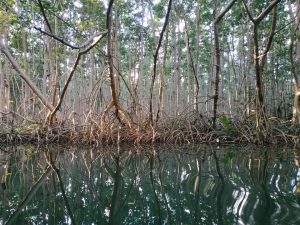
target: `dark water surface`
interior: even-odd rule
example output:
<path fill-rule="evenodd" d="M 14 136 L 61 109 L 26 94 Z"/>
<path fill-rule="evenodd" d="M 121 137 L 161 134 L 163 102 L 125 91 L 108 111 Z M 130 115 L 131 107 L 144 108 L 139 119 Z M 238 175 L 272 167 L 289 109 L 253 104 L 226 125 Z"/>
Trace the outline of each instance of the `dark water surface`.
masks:
<path fill-rule="evenodd" d="M 117 149 L 89 149 L 54 147 L 46 148 L 25 147 L 20 146 L 0 150 L 0 224 L 146 224 L 199 224 L 208 225 L 253 224 L 257 225 L 280 224 L 285 225 L 300 224 L 300 149 L 283 148 L 277 149 L 256 149 L 252 147 L 218 147 L 180 146 L 146 147 L 140 150 L 130 147 L 121 147 L 118 154 Z M 8 155 L 3 150 L 9 151 Z"/>

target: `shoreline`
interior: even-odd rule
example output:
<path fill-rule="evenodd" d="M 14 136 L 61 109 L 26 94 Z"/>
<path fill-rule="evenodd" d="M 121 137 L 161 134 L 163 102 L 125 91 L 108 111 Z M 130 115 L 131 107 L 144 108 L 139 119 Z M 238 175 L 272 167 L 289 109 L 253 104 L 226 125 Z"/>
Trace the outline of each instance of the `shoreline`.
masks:
<path fill-rule="evenodd" d="M 217 144 L 215 145 L 240 144 L 271 145 L 298 145 L 300 142 L 300 125 L 291 125 L 284 122 L 270 124 L 268 128 L 263 131 L 257 131 L 251 123 L 235 123 L 225 126 L 220 126 L 214 129 L 208 126 L 197 125 L 187 122 L 181 122 L 182 125 L 170 126 L 150 127 L 141 129 L 116 126 L 107 126 L 103 129 L 92 126 L 81 126 L 75 127 L 59 126 L 51 128 L 40 125 L 15 126 L 9 129 L 0 130 L 0 143 L 7 144 L 22 144 L 26 143 L 37 144 L 64 143 L 74 145 L 84 145 L 91 146 L 123 144 L 129 144 L 137 146 L 145 144 Z"/>

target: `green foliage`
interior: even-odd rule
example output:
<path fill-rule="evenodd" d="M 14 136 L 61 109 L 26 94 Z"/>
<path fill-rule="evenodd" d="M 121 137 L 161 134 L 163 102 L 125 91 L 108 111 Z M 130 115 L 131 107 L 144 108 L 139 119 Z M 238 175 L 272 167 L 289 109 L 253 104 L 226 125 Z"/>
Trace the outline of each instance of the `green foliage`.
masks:
<path fill-rule="evenodd" d="M 225 128 L 228 128 L 230 124 L 230 122 L 228 118 L 224 115 L 223 114 L 220 118 L 220 121 Z"/>
<path fill-rule="evenodd" d="M 165 14 L 165 3 L 166 5 L 165 1 L 160 1 L 158 4 L 153 6 L 154 15 L 160 19 L 164 18 Z"/>
<path fill-rule="evenodd" d="M 229 118 L 224 115 L 222 115 L 219 119 L 219 120 L 224 128 L 226 133 L 231 136 L 234 136 L 238 135 L 239 132 L 238 131 L 234 125 L 234 121 L 233 123 Z"/>
<path fill-rule="evenodd" d="M 16 24 L 18 20 L 16 15 L 10 12 L 5 11 L 0 8 L 0 33 L 5 32 L 4 29 L 6 29 L 10 24 L 10 26 Z"/>

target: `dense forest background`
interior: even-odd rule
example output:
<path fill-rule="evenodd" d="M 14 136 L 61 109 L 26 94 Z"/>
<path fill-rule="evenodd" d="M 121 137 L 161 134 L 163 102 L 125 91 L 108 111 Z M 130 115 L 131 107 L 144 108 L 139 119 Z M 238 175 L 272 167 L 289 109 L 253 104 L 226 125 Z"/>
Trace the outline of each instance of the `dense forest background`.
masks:
<path fill-rule="evenodd" d="M 150 132 L 153 139 L 157 126 L 174 127 L 174 121 L 184 121 L 186 126 L 198 124 L 213 128 L 221 124 L 225 127 L 234 122 L 244 120 L 252 121 L 256 130 L 260 132 L 268 129 L 270 118 L 292 120 L 293 124 L 299 123 L 300 105 L 300 41 L 300 0 L 292 1 L 233 0 L 229 1 L 211 0 L 175 0 L 163 1 L 141 0 L 134 1 L 124 0 L 115 1 L 89 0 L 64 1 L 54 0 L 7 0 L 0 3 L 0 91 L 0 121 L 2 125 L 42 123 L 51 126 L 63 123 L 73 128 L 74 132 L 80 127 L 84 127 L 89 135 L 116 133 L 125 126 L 131 133 Z"/>

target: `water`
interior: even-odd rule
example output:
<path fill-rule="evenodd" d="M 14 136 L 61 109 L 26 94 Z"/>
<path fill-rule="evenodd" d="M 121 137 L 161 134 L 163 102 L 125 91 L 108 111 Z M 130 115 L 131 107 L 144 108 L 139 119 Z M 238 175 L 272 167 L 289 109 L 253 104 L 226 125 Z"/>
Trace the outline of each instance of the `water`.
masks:
<path fill-rule="evenodd" d="M 130 147 L 124 147 L 118 150 L 104 149 L 60 148 L 62 147 L 42 148 L 26 147 L 8 148 L 9 155 L 0 150 L 0 224 L 144 224 L 201 224 L 206 225 L 253 224 L 257 225 L 280 224 L 284 225 L 300 224 L 300 151 L 295 149 L 260 149 L 236 147 L 229 147 L 223 148 L 199 146 L 166 146 L 157 148 L 151 147 L 140 150 Z"/>

